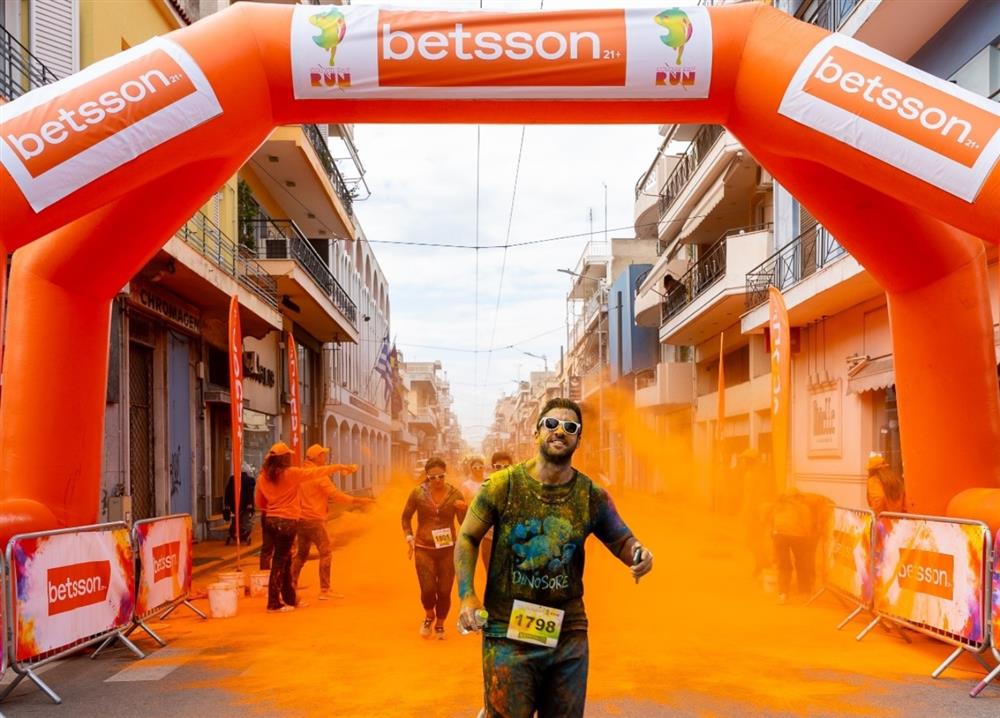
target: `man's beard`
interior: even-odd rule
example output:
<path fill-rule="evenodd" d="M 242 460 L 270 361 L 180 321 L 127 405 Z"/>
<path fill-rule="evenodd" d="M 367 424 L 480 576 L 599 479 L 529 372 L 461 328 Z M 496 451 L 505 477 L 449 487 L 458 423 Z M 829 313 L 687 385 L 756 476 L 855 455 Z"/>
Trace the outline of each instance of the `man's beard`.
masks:
<path fill-rule="evenodd" d="M 564 466 L 569 465 L 576 447 L 572 447 L 566 446 L 562 453 L 552 453 L 548 448 L 548 441 L 541 443 L 540 452 L 545 459 L 550 463 L 560 466 Z"/>

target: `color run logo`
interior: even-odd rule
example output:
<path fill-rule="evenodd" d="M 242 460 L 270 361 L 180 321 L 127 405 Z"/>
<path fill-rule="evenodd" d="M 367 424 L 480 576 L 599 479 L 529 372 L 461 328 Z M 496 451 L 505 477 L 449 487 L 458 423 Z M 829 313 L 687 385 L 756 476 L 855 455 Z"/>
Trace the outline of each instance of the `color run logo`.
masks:
<path fill-rule="evenodd" d="M 901 588 L 931 595 L 948 600 L 953 600 L 954 555 L 916 549 L 900 549 L 900 557 L 897 572 L 898 583 Z"/>
<path fill-rule="evenodd" d="M 153 565 L 153 581 L 156 582 L 174 576 L 177 572 L 177 568 L 179 564 L 180 548 L 180 541 L 173 541 L 152 547 Z"/>
<path fill-rule="evenodd" d="M 319 30 L 319 34 L 312 37 L 314 43 L 330 53 L 327 67 L 317 66 L 310 70 L 310 82 L 313 87 L 333 87 L 346 90 L 351 84 L 351 74 L 349 68 L 336 68 L 336 53 L 338 48 L 343 41 L 347 33 L 347 21 L 343 14 L 336 8 L 332 7 L 309 18 L 309 22 Z"/>
<path fill-rule="evenodd" d="M 556 15 L 411 12 L 380 11 L 378 21 L 379 82 L 382 87 L 505 86 L 624 86 L 626 74 L 626 35 L 623 11 L 560 13 Z"/>
<path fill-rule="evenodd" d="M 840 47 L 833 47 L 814 69 L 803 87 L 805 92 L 869 121 L 889 132 L 916 143 L 967 167 L 973 167 L 986 145 L 1000 128 L 1000 117 L 908 76 Z"/>
<path fill-rule="evenodd" d="M 55 101 L 19 115 L 3 125 L 3 139 L 17 154 L 30 175 L 36 177 L 196 91 L 194 84 L 175 59 L 162 50 L 155 50 L 147 55 L 66 92 Z"/>
<path fill-rule="evenodd" d="M 49 569 L 47 575 L 48 615 L 52 616 L 85 606 L 103 602 L 107 597 L 111 567 L 109 560 L 100 560 L 80 563 Z"/>

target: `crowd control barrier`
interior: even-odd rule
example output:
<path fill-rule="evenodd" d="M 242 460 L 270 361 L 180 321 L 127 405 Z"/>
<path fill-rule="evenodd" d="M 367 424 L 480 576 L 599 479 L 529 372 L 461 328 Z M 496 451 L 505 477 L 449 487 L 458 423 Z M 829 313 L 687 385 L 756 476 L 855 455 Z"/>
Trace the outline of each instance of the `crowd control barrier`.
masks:
<path fill-rule="evenodd" d="M 164 617 L 180 605 L 186 606 L 203 618 L 208 617 L 188 600 L 191 591 L 193 538 L 192 521 L 190 514 L 177 514 L 168 516 L 142 520 L 135 523 L 132 530 L 132 542 L 138 561 L 138 570 L 136 578 L 136 598 L 132 625 L 123 633 L 127 637 L 140 628 L 161 646 L 166 646 L 165 641 L 150 628 L 146 622 L 149 617 L 159 613 Z"/>
<path fill-rule="evenodd" d="M 993 547 L 991 600 L 990 616 L 992 652 L 997 661 L 1000 662 L 1000 547 L 1000 531 L 998 531 Z M 993 681 L 1000 677 L 1000 665 L 989 672 L 987 676 L 974 687 L 970 693 L 970 697 L 976 697 Z"/>
<path fill-rule="evenodd" d="M 76 528 L 16 535 L 10 539 L 6 551 L 8 581 L 4 591 L 9 640 L 6 647 L 10 667 L 18 675 L 0 694 L 0 701 L 7 697 L 26 676 L 56 704 L 62 699 L 37 675 L 36 668 L 100 642 L 120 641 L 142 659 L 145 654 L 123 635 L 122 629 L 131 624 L 134 606 L 134 556 L 128 528 L 124 523 L 118 522 Z"/>
<path fill-rule="evenodd" d="M 977 521 L 886 512 L 879 514 L 875 526 L 874 563 L 874 611 L 877 617 L 858 637 L 862 639 L 873 626 L 884 620 L 896 625 L 906 627 L 955 646 L 955 650 L 931 673 L 936 679 L 964 652 L 970 653 L 990 672 L 990 667 L 981 656 L 989 648 L 989 573 L 992 537 L 985 523 Z"/>
<path fill-rule="evenodd" d="M 852 610 L 836 627 L 840 630 L 863 611 L 872 612 L 873 594 L 873 573 L 872 569 L 875 514 L 870 510 L 858 510 L 838 506 L 833 508 L 825 557 L 825 579 L 822 589 L 811 599 L 810 603 L 827 590 Z"/>

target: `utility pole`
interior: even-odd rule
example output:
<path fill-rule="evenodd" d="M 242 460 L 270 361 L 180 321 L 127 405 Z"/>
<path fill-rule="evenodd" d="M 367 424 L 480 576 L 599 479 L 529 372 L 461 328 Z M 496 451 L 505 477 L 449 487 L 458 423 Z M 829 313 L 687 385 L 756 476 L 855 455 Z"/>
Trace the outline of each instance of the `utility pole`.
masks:
<path fill-rule="evenodd" d="M 601 182 L 604 188 L 604 239 L 606 246 L 608 242 L 608 214 L 607 210 L 608 206 L 607 197 L 607 185 L 605 182 Z"/>

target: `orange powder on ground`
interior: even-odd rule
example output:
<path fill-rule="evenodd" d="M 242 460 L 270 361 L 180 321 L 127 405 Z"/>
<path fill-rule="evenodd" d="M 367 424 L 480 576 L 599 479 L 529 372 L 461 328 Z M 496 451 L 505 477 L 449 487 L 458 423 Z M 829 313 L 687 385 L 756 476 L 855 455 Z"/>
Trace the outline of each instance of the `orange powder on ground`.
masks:
<path fill-rule="evenodd" d="M 750 564 L 736 519 L 709 513 L 690 505 L 629 491 L 616 497 L 619 509 L 636 534 L 656 555 L 655 571 L 636 585 L 626 570 L 593 539 L 588 544 L 586 600 L 591 621 L 590 699 L 614 714 L 616 701 L 643 699 L 655 705 L 701 711 L 701 715 L 732 715 L 735 710 L 803 715 L 896 715 L 877 700 L 917 677 L 924 679 L 950 648 L 917 636 L 912 646 L 877 630 L 860 645 L 852 638 L 864 624 L 859 620 L 840 633 L 833 628 L 847 612 L 830 597 L 811 606 L 779 606 L 750 576 Z M 399 478 L 367 512 L 346 512 L 329 524 L 334 542 L 333 589 L 345 598 L 317 603 L 317 562 L 309 561 L 302 573 L 306 609 L 287 614 L 265 614 L 263 598 L 241 599 L 237 618 L 205 621 L 180 616 L 152 626 L 175 645 L 198 653 L 192 661 L 204 665 L 204 680 L 193 685 L 225 691 L 252 712 L 293 716 L 472 716 L 481 704 L 480 641 L 455 632 L 456 595 L 445 641 L 424 640 L 417 634 L 423 614 L 413 563 L 408 561 L 398 517 L 413 480 Z M 950 696 L 971 682 L 975 675 L 954 667 L 939 688 Z M 484 578 L 479 565 L 476 586 L 481 594 Z"/>

